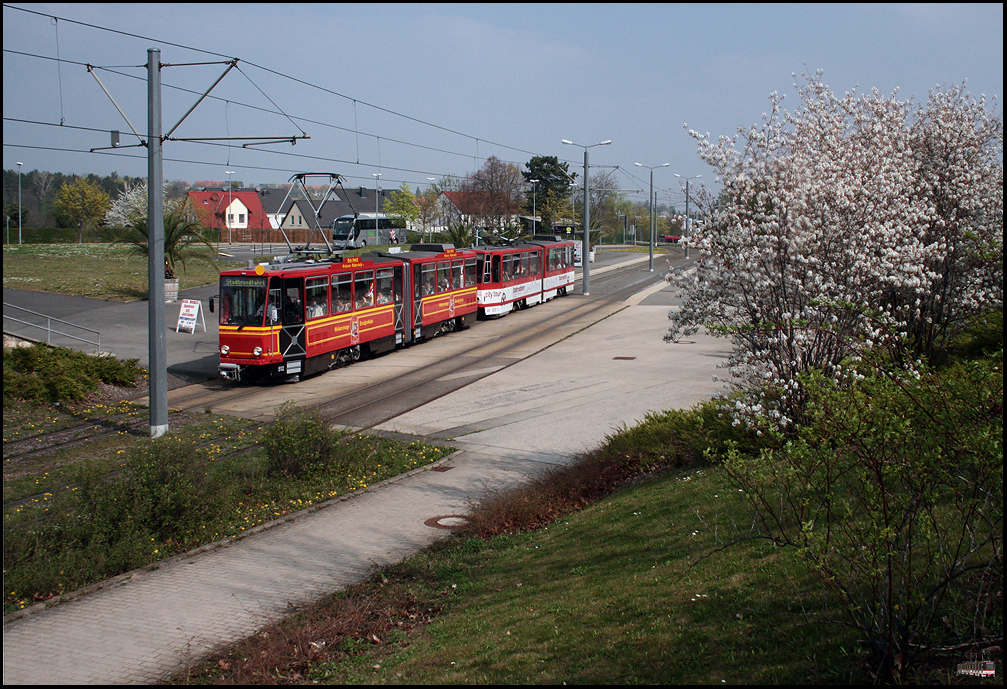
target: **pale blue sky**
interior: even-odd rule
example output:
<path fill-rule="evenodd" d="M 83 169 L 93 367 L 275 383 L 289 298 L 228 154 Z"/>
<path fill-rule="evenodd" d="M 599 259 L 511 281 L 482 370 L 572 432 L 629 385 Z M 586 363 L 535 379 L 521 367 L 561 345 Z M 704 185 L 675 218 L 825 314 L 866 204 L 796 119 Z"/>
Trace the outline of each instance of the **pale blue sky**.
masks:
<path fill-rule="evenodd" d="M 88 149 L 110 145 L 108 132 L 70 128 L 120 129 L 124 145 L 136 139 L 83 64 L 123 67 L 96 73 L 139 131 L 146 133 L 146 70 L 146 49 L 160 47 L 162 63 L 187 63 L 221 59 L 188 48 L 239 58 L 242 72 L 232 71 L 176 132 L 176 136 L 293 136 L 303 129 L 311 139 L 267 148 L 275 154 L 229 146 L 166 142 L 165 178 L 189 180 L 226 180 L 225 169 L 245 183 L 285 182 L 296 171 L 340 172 L 351 184 L 372 186 L 377 172 L 384 188 L 426 183 L 428 177 L 469 174 L 491 155 L 522 165 L 533 155 L 556 155 L 580 173 L 584 149 L 560 144 L 561 138 L 587 145 L 611 139 L 613 144 L 591 149 L 591 166 L 619 166 L 617 181 L 625 189 L 644 189 L 649 173 L 632 164 L 671 165 L 654 173 L 655 184 L 672 204 L 682 199 L 674 173 L 713 180 L 683 125 L 718 136 L 759 121 L 773 91 L 787 94 L 789 106 L 796 106 L 793 72 L 824 70 L 824 81 L 836 92 L 877 90 L 922 100 L 935 85 L 966 83 L 972 95 L 984 94 L 999 115 L 1003 84 L 1003 5 L 881 5 L 493 4 L 211 4 L 13 4 L 3 8 L 3 167 L 79 173 L 146 175 L 145 148 L 91 154 Z M 168 85 L 203 92 L 224 69 L 216 65 L 163 69 L 165 131 L 175 124 L 197 97 Z M 281 109 L 297 126 L 282 116 L 248 107 Z M 62 128 L 14 121 L 63 122 Z M 57 21 L 15 7 L 63 18 Z"/>

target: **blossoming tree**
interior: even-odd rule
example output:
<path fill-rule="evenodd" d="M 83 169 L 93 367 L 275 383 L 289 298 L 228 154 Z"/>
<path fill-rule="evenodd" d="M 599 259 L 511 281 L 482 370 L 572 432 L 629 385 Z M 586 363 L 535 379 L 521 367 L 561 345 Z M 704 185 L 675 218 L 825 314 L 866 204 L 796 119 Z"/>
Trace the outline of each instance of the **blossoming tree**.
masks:
<path fill-rule="evenodd" d="M 717 140 L 693 131 L 703 159 L 715 169 L 724 188 L 718 196 L 703 189 L 698 199 L 708 221 L 693 240 L 701 255 L 695 267 L 678 276 L 685 298 L 681 309 L 670 314 L 669 342 L 706 327 L 711 333 L 733 338 L 737 349 L 727 365 L 739 386 L 760 393 L 739 405 L 739 411 L 770 418 L 786 428 L 800 412 L 803 396 L 795 378 L 812 367 L 838 378 L 842 360 L 870 348 L 881 348 L 902 366 L 939 354 L 975 314 L 1002 306 L 1003 206 L 1002 121 L 961 87 L 934 89 L 922 106 L 877 93 L 833 95 L 818 72 L 797 85 L 801 106 L 791 114 L 782 109 L 783 96 L 771 94 L 771 110 L 761 124 Z"/>

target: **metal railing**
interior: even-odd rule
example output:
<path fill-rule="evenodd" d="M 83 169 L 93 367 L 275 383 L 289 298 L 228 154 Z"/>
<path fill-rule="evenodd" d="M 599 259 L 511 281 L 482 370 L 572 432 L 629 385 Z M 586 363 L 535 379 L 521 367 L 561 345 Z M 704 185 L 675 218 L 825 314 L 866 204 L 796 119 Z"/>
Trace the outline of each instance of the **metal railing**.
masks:
<path fill-rule="evenodd" d="M 3 329 L 5 333 L 9 333 L 14 336 L 19 336 L 19 333 L 8 329 L 8 321 L 32 328 L 45 331 L 47 344 L 53 344 L 52 336 L 57 335 L 88 344 L 93 345 L 100 351 L 100 333 L 96 331 L 56 318 L 11 304 L 3 301 L 3 318 L 4 324 Z M 45 319 L 45 325 L 28 321 L 8 314 L 11 309 Z M 95 341 L 54 328 L 54 323 L 59 327 L 67 327 L 93 334 L 96 338 Z"/>

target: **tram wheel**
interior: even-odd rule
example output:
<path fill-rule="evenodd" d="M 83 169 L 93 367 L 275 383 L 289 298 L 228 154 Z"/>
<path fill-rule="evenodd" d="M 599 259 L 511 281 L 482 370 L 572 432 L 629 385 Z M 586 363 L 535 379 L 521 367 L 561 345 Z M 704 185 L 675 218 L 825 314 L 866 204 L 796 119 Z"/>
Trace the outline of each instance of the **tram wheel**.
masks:
<path fill-rule="evenodd" d="M 350 359 L 354 362 L 356 362 L 360 360 L 362 356 L 362 353 L 360 345 L 355 345 L 350 347 L 348 351 Z"/>

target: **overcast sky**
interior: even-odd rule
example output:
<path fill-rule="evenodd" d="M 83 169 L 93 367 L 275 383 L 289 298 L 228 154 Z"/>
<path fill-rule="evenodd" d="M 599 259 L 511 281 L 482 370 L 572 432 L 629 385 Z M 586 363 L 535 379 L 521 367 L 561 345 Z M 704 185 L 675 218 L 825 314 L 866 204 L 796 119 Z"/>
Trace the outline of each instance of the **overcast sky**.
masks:
<path fill-rule="evenodd" d="M 66 172 L 146 176 L 146 149 L 88 152 L 110 144 L 108 130 L 120 129 L 122 145 L 137 143 L 130 128 L 85 66 L 112 67 L 94 72 L 142 136 L 147 128 L 146 50 L 159 47 L 163 69 L 163 121 L 166 134 L 225 69 L 224 65 L 180 66 L 237 57 L 238 64 L 176 130 L 174 137 L 311 137 L 297 142 L 242 148 L 240 142 L 164 143 L 164 178 L 184 181 L 236 179 L 248 184 L 285 182 L 296 172 L 339 172 L 352 185 L 373 186 L 378 172 L 382 188 L 426 184 L 427 178 L 472 173 L 491 155 L 522 166 L 534 155 L 555 155 L 581 173 L 584 148 L 560 144 L 564 138 L 585 146 L 611 139 L 611 145 L 590 148 L 591 170 L 619 168 L 615 178 L 622 189 L 646 189 L 650 172 L 633 165 L 671 165 L 653 172 L 655 186 L 672 204 L 682 200 L 678 175 L 713 180 L 683 125 L 718 137 L 759 121 L 774 90 L 788 95 L 785 107 L 797 107 L 793 73 L 820 70 L 834 93 L 877 90 L 923 101 L 934 85 L 967 83 L 969 93 L 986 95 L 991 109 L 1003 114 L 1003 4 L 892 5 L 496 4 L 211 4 L 16 4 L 3 7 L 3 167 Z"/>

